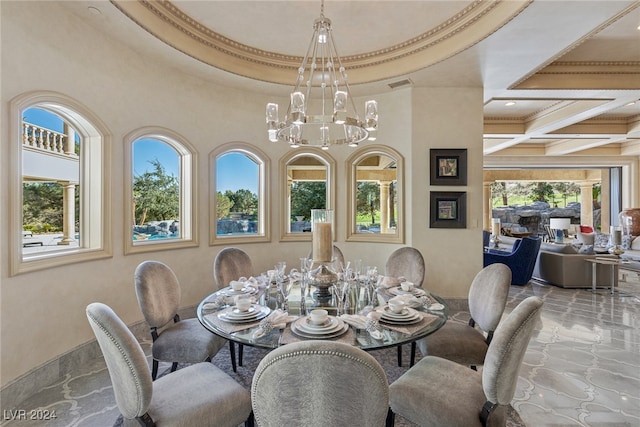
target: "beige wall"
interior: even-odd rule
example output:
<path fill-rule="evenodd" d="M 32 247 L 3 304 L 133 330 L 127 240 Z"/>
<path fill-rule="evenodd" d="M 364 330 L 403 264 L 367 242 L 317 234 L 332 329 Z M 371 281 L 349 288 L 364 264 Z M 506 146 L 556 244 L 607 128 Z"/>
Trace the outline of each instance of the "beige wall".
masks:
<path fill-rule="evenodd" d="M 7 257 L 9 247 L 6 239 L 1 239 L 1 381 L 2 387 L 20 376 L 94 338 L 83 313 L 87 304 L 96 300 L 108 304 L 129 324 L 142 320 L 133 288 L 133 270 L 144 259 L 155 259 L 168 263 L 175 271 L 183 287 L 183 306 L 194 306 L 212 290 L 211 262 L 220 247 L 208 246 L 208 153 L 219 145 L 232 141 L 243 141 L 258 146 L 270 156 L 271 226 L 272 243 L 252 244 L 242 246 L 252 256 L 257 272 L 264 271 L 279 260 L 286 260 L 290 266 L 297 265 L 300 254 L 308 251 L 309 243 L 279 243 L 279 209 L 278 160 L 289 148 L 267 142 L 263 120 L 266 96 L 224 88 L 168 68 L 113 42 L 75 17 L 67 15 L 54 3 L 2 2 L 2 105 L 3 113 L 1 165 L 2 235 L 7 235 L 8 171 L 6 109 L 10 100 L 18 95 L 35 90 L 55 91 L 75 99 L 101 118 L 113 136 L 111 166 L 113 257 L 9 277 Z M 418 247 L 427 259 L 429 287 L 446 297 L 465 297 L 471 277 L 481 268 L 481 250 L 478 224 L 481 213 L 481 141 L 482 95 L 480 89 L 401 90 L 375 96 L 380 105 L 380 129 L 377 143 L 393 146 L 405 157 L 406 207 L 406 243 Z M 198 149 L 200 247 L 124 256 L 123 136 L 142 126 L 163 126 L 180 134 Z M 441 147 L 469 148 L 469 178 L 477 184 L 467 186 L 470 229 L 450 231 L 428 229 L 428 148 Z M 338 184 L 337 189 L 337 242 L 348 259 L 360 258 L 383 271 L 387 255 L 400 245 L 345 243 L 346 185 Z M 338 164 L 337 181 L 344 184 L 346 175 L 344 161 L 351 152 L 344 146 L 330 150 Z M 449 124 L 454 116 L 458 119 L 455 126 Z M 459 259 L 465 259 L 462 268 Z"/>

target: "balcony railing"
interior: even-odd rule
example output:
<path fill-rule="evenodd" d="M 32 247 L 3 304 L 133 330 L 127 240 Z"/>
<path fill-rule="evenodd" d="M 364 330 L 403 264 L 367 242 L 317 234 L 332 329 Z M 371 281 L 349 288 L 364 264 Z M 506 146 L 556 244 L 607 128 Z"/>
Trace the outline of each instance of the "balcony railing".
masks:
<path fill-rule="evenodd" d="M 36 150 L 43 151 L 54 154 L 70 156 L 75 156 L 73 145 L 69 147 L 67 145 L 67 135 L 23 121 L 23 147 L 28 147 Z"/>

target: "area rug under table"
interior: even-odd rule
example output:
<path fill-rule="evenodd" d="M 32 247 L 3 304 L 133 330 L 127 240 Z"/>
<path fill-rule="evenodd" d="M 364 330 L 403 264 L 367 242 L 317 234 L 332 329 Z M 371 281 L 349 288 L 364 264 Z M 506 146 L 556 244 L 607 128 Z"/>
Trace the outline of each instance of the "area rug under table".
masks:
<path fill-rule="evenodd" d="M 228 374 L 244 387 L 250 390 L 253 374 L 261 359 L 267 354 L 269 350 L 260 348 L 245 346 L 243 352 L 243 365 L 237 367 L 237 372 L 233 372 L 231 365 L 229 350 L 228 345 L 221 349 L 213 359 L 213 363 Z M 401 376 L 408 369 L 410 346 L 406 344 L 403 348 L 403 367 L 397 367 L 397 351 L 396 347 L 372 351 L 369 353 L 375 357 L 385 370 L 389 383 L 391 383 Z M 510 405 L 507 411 L 507 421 L 506 425 L 509 427 L 526 427 L 519 415 Z M 395 427 L 413 427 L 417 425 L 412 423 L 400 416 L 396 414 L 395 421 Z M 122 417 L 119 417 L 113 427 L 118 427 L 122 426 Z M 161 376 L 170 372 L 166 370 L 158 374 Z M 419 351 L 416 357 L 416 363 L 420 358 Z M 293 421 L 292 426 L 296 424 Z"/>

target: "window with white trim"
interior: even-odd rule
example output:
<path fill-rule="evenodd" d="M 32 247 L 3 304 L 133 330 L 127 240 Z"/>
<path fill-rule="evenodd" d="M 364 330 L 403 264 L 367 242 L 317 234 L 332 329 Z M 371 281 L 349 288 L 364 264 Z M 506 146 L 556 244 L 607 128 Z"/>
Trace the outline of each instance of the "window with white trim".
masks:
<path fill-rule="evenodd" d="M 211 244 L 225 244 L 231 242 L 241 242 L 269 241 L 268 216 L 268 203 L 266 179 L 268 160 L 267 156 L 255 147 L 241 142 L 227 143 L 210 154 L 211 191 L 210 198 L 211 232 Z"/>
<path fill-rule="evenodd" d="M 146 127 L 132 132 L 125 137 L 125 143 L 127 147 L 127 198 L 130 202 L 126 233 L 127 238 L 126 253 L 139 252 L 197 246 L 196 195 L 197 178 L 196 171 L 196 151 L 185 138 L 168 129 L 157 127 Z"/>
<path fill-rule="evenodd" d="M 105 126 L 86 107 L 64 95 L 51 92 L 35 92 L 16 97 L 10 104 L 11 167 L 10 171 L 11 241 L 11 275 L 70 263 L 111 256 L 109 209 L 109 198 L 108 149 L 110 138 Z"/>

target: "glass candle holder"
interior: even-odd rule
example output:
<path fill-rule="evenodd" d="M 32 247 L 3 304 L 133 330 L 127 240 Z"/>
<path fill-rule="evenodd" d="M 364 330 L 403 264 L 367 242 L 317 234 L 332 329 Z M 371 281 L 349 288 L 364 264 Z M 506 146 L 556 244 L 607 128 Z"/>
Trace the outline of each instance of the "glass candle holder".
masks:
<path fill-rule="evenodd" d="M 333 242 L 332 238 L 333 234 L 333 228 L 334 214 L 333 210 L 319 209 L 311 209 L 311 216 L 312 240 L 312 253 L 314 262 L 331 262 L 333 253 Z"/>

